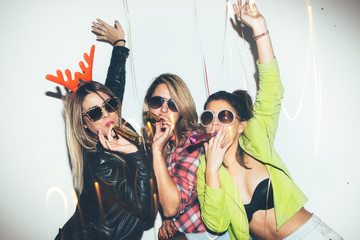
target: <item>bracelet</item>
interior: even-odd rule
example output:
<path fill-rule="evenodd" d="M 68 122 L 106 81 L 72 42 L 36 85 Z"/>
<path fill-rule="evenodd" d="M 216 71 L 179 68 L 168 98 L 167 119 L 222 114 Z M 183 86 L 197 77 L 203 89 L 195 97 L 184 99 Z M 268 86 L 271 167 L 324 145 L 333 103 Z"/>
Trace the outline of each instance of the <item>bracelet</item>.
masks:
<path fill-rule="evenodd" d="M 264 36 L 269 34 L 269 33 L 268 29 L 267 31 L 263 33 L 256 36 L 253 35 L 252 37 L 256 40 Z"/>
<path fill-rule="evenodd" d="M 114 45 L 119 42 L 122 41 L 125 43 L 126 43 L 126 40 L 122 39 L 120 39 L 116 40 L 113 44 Z"/>

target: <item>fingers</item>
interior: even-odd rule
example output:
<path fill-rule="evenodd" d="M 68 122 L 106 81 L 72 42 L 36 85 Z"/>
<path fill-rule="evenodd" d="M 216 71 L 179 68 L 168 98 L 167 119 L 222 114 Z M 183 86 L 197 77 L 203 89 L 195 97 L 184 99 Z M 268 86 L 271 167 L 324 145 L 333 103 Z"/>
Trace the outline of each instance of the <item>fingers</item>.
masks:
<path fill-rule="evenodd" d="M 174 232 L 175 234 L 177 232 L 177 228 L 172 220 L 171 222 L 170 222 Z"/>
<path fill-rule="evenodd" d="M 109 128 L 108 127 L 107 137 L 109 142 L 111 142 L 113 139 L 112 134 L 112 130 L 113 128 L 111 124 Z"/>
<path fill-rule="evenodd" d="M 99 19 L 96 20 L 99 22 L 94 22 L 94 21 L 92 22 L 94 26 L 92 26 L 93 29 L 98 31 L 99 32 L 105 33 L 105 32 L 107 28 L 105 27 L 107 26 L 101 23 L 101 22 L 105 23 Z"/>
<path fill-rule="evenodd" d="M 244 6 L 245 8 L 245 12 L 250 12 L 251 10 L 249 3 L 249 0 L 247 0 Z"/>
<path fill-rule="evenodd" d="M 110 25 L 98 18 L 96 20 L 103 26 L 107 28 L 112 26 L 110 26 Z"/>
<path fill-rule="evenodd" d="M 236 15 L 236 16 L 240 18 L 240 10 L 242 6 L 242 1 L 240 0 L 238 0 L 238 5 L 234 4 L 233 3 L 233 8 Z"/>
<path fill-rule="evenodd" d="M 218 131 L 216 136 L 212 138 L 213 142 L 213 145 L 216 147 L 220 147 L 221 145 L 222 139 L 223 139 L 226 132 L 225 130 L 224 132 L 224 127 L 221 125 Z"/>
<path fill-rule="evenodd" d="M 209 144 L 206 142 L 204 142 L 205 153 L 209 152 L 208 151 Z"/>
<path fill-rule="evenodd" d="M 118 20 L 115 20 L 115 28 L 118 29 L 122 29 L 122 27 Z"/>
<path fill-rule="evenodd" d="M 166 233 L 164 226 L 162 225 L 159 229 L 158 234 L 158 238 L 161 239 L 166 239 L 167 234 Z"/>
<path fill-rule="evenodd" d="M 236 16 L 239 17 L 240 17 L 240 12 L 236 4 L 233 4 L 233 8 Z"/>
<path fill-rule="evenodd" d="M 254 11 L 258 12 L 257 5 L 254 3 L 252 3 L 252 7 L 253 11 Z"/>
<path fill-rule="evenodd" d="M 166 224 L 165 222 L 165 225 L 166 231 L 169 237 L 172 237 L 174 234 L 172 226 L 167 222 Z"/>
<path fill-rule="evenodd" d="M 106 140 L 101 130 L 99 128 L 98 133 L 99 140 L 102 145 L 105 149 L 111 150 L 110 147 L 110 145 L 107 139 Z"/>

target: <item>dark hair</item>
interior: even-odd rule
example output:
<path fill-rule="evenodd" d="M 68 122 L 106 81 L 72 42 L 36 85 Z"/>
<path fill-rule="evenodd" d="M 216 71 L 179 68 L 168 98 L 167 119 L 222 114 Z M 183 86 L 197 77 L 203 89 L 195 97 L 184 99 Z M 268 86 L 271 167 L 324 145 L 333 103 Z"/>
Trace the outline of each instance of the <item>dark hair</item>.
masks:
<path fill-rule="evenodd" d="M 224 91 L 219 91 L 209 96 L 207 100 L 204 105 L 204 110 L 206 110 L 207 106 L 210 102 L 219 100 L 223 100 L 225 101 L 235 109 L 236 113 L 240 118 L 240 121 L 246 121 L 250 120 L 253 116 L 253 105 L 251 97 L 248 93 L 247 91 L 241 90 L 237 90 L 232 93 L 231 93 Z M 237 154 L 237 158 L 236 158 L 239 164 L 245 168 L 248 169 L 248 168 L 244 162 L 244 153 L 243 149 L 239 146 Z"/>
<path fill-rule="evenodd" d="M 241 121 L 247 121 L 251 119 L 253 115 L 252 110 L 253 112 L 253 105 L 251 97 L 248 93 L 247 91 L 241 90 L 237 90 L 232 93 L 231 93 L 224 91 L 219 91 L 209 96 L 207 100 L 204 105 L 204 109 L 206 109 L 207 105 L 212 101 L 217 100 L 223 100 L 227 102 L 229 104 L 236 110 L 236 114 L 241 118 Z"/>

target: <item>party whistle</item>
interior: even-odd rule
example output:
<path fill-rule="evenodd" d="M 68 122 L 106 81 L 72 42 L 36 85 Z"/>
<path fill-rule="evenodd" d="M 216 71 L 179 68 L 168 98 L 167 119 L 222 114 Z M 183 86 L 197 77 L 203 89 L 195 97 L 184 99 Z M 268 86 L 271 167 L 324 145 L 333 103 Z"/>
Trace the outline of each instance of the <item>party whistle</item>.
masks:
<path fill-rule="evenodd" d="M 162 119 L 161 118 L 155 114 L 149 111 L 145 111 L 147 112 L 144 112 L 144 117 L 145 117 L 147 121 L 154 122 L 152 121 L 158 122 Z"/>
<path fill-rule="evenodd" d="M 110 124 L 113 128 L 116 133 L 117 134 L 124 138 L 131 143 L 138 147 L 141 146 L 142 142 L 142 138 L 136 134 L 130 132 L 114 124 Z"/>
<path fill-rule="evenodd" d="M 217 132 L 213 132 L 215 133 L 199 134 L 195 134 L 191 136 L 190 137 L 189 139 L 192 145 L 199 143 L 201 141 L 206 141 L 217 135 Z"/>

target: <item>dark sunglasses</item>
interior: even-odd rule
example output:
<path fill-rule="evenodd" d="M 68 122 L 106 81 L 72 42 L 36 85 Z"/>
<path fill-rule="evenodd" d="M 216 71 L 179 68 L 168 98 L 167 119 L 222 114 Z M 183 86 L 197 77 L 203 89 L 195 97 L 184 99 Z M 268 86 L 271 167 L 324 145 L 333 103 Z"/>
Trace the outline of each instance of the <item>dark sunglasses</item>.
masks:
<path fill-rule="evenodd" d="M 232 125 L 235 119 L 240 119 L 237 115 L 230 110 L 225 109 L 223 110 L 222 110 L 216 114 L 208 110 L 205 110 L 200 116 L 200 123 L 205 127 L 209 127 L 213 122 L 215 117 L 217 117 L 218 120 L 222 125 L 227 126 Z"/>
<path fill-rule="evenodd" d="M 102 110 L 103 108 L 109 113 L 111 113 L 117 111 L 118 108 L 120 103 L 118 99 L 119 98 L 114 97 L 112 98 L 110 98 L 105 101 L 102 107 L 98 106 L 91 107 L 86 113 L 82 113 L 82 116 L 86 116 L 88 117 L 90 121 L 94 122 L 100 120 L 103 114 Z"/>
<path fill-rule="evenodd" d="M 163 106 L 164 102 L 167 102 L 168 108 L 173 112 L 178 112 L 178 111 L 174 102 L 172 99 L 166 100 L 163 98 L 159 96 L 155 96 L 150 99 L 149 104 L 150 108 L 155 109 L 157 109 Z"/>

